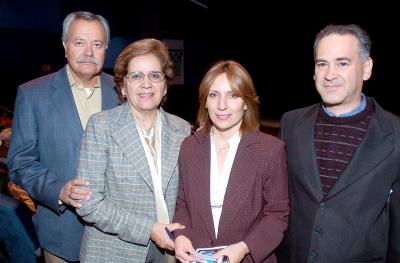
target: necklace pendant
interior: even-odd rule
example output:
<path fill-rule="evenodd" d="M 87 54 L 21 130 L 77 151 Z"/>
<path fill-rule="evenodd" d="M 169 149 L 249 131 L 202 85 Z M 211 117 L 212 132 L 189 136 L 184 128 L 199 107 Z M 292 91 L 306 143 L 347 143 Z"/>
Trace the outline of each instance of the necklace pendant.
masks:
<path fill-rule="evenodd" d="M 216 146 L 217 153 L 218 155 L 222 155 L 226 149 L 229 149 L 229 145 L 228 145 L 224 147 L 220 147 Z"/>

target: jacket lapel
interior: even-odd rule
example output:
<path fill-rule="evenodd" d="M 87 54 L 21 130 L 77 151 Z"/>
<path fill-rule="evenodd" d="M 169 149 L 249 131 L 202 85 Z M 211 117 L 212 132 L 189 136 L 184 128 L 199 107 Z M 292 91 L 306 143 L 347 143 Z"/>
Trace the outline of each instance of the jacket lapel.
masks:
<path fill-rule="evenodd" d="M 393 132 L 389 125 L 381 114 L 382 109 L 375 103 L 376 109 L 375 115 L 371 121 L 370 126 L 363 141 L 356 150 L 351 161 L 342 174 L 332 189 L 327 195 L 326 199 L 330 198 L 342 191 L 367 174 L 387 158 L 387 157 L 394 149 L 394 143 Z"/>
<path fill-rule="evenodd" d="M 253 166 L 250 171 L 247 164 L 258 158 L 255 151 L 253 150 L 251 146 L 258 143 L 256 133 L 252 133 L 242 137 L 237 150 L 231 171 L 227 187 L 225 194 L 222 212 L 219 224 L 218 237 L 222 237 L 229 228 L 231 221 L 235 219 L 236 215 L 240 213 L 240 209 L 248 198 L 247 197 L 251 190 L 254 183 L 255 176 L 257 175 L 257 167 Z"/>
<path fill-rule="evenodd" d="M 167 117 L 167 115 L 164 110 L 160 108 L 160 113 L 162 125 L 161 134 L 161 165 L 162 191 L 164 194 L 168 185 L 174 170 L 176 168 L 179 152 L 180 146 L 177 142 L 178 138 L 177 134 L 183 133 L 179 132 L 179 128 L 174 125 Z"/>
<path fill-rule="evenodd" d="M 295 135 L 298 146 L 294 146 L 297 150 L 297 156 L 290 156 L 290 158 L 299 158 L 301 161 L 302 167 L 297 169 L 301 171 L 305 171 L 297 179 L 303 182 L 311 192 L 313 192 L 317 200 L 321 200 L 323 196 L 319 172 L 317 165 L 315 153 L 314 140 L 314 129 L 318 111 L 318 106 L 314 107 L 308 112 L 303 117 L 303 119 L 295 129 Z"/>
<path fill-rule="evenodd" d="M 106 75 L 103 71 L 100 75 L 101 87 L 101 94 L 102 104 L 101 109 L 102 111 L 108 109 L 115 107 L 117 105 L 118 101 L 116 92 L 114 88 L 114 83 L 104 76 Z"/>
<path fill-rule="evenodd" d="M 83 131 L 79 116 L 74 100 L 66 72 L 66 66 L 56 73 L 54 78 L 51 84 L 50 84 L 53 89 L 50 96 L 55 108 L 60 115 L 60 118 L 64 124 L 66 128 L 76 144 L 80 144 L 82 139 Z"/>
<path fill-rule="evenodd" d="M 210 142 L 209 137 L 204 137 L 202 130 L 195 133 L 195 136 L 199 144 L 199 147 L 193 150 L 196 150 L 196 155 L 200 158 L 196 166 L 198 165 L 198 174 L 192 178 L 193 182 L 193 185 L 197 186 L 198 191 L 190 194 L 195 194 L 198 198 L 194 199 L 199 201 L 195 203 L 198 207 L 198 211 L 210 237 L 216 241 L 215 232 L 211 210 L 210 193 Z"/>
<path fill-rule="evenodd" d="M 119 110 L 115 112 L 115 116 L 110 117 L 115 120 L 113 126 L 112 135 L 115 141 L 121 149 L 124 154 L 127 158 L 132 164 L 152 191 L 153 191 L 153 186 L 150 171 L 145 153 L 141 143 L 140 137 L 137 130 L 135 122 L 130 109 L 127 103 L 122 104 L 124 105 L 119 106 Z"/>

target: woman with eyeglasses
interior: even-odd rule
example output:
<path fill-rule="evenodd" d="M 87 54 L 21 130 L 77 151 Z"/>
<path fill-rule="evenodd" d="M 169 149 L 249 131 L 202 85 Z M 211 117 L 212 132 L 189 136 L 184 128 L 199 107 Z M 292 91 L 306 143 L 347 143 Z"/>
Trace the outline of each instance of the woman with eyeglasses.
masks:
<path fill-rule="evenodd" d="M 173 69 L 167 48 L 161 41 L 154 39 L 141 39 L 127 46 L 118 56 L 114 70 L 115 74 L 114 79 L 123 104 L 116 108 L 96 114 L 90 118 L 82 144 L 76 177 L 88 180 L 92 194 L 90 199 L 83 201 L 77 211 L 86 223 L 81 248 L 81 262 L 174 262 L 175 258 L 167 253 L 175 248 L 166 230 L 174 231 L 185 226 L 170 223 L 174 214 L 178 183 L 178 173 L 177 160 L 180 146 L 183 139 L 190 134 L 190 124 L 178 117 L 165 112 L 160 105 L 167 92 L 168 84 L 173 76 Z"/>
<path fill-rule="evenodd" d="M 197 248 L 224 247 L 213 256 L 220 261 L 233 263 L 242 262 L 261 262 L 276 263 L 274 251 L 282 239 L 287 226 L 289 209 L 288 204 L 288 192 L 286 162 L 284 143 L 276 138 L 258 131 L 259 117 L 258 108 L 259 100 L 249 74 L 243 66 L 232 60 L 218 62 L 211 67 L 202 80 L 199 90 L 199 99 L 198 122 L 201 128 L 192 136 L 185 139 L 182 144 L 179 157 L 180 180 L 174 222 L 182 224 L 187 228 L 175 230 L 175 255 L 181 262 L 194 261 L 200 256 L 196 252 Z"/>

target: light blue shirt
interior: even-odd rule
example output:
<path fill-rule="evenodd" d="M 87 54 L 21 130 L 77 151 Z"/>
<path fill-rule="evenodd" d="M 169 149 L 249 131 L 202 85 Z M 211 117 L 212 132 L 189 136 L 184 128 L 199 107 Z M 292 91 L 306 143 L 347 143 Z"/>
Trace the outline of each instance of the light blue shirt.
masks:
<path fill-rule="evenodd" d="M 332 112 L 327 109 L 323 104 L 322 107 L 326 114 L 327 114 L 332 117 L 350 117 L 355 115 L 363 111 L 366 107 L 366 96 L 363 94 L 361 94 L 361 100 L 360 105 L 356 107 L 356 108 L 351 111 L 350 112 L 337 115 L 336 115 Z"/>

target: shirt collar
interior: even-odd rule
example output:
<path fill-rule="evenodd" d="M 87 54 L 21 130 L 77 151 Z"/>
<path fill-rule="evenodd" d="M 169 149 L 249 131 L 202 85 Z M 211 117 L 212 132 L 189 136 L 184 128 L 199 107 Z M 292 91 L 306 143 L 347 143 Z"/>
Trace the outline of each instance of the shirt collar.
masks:
<path fill-rule="evenodd" d="M 337 115 L 330 111 L 322 104 L 322 107 L 325 113 L 332 117 L 350 117 L 355 115 L 363 111 L 366 107 L 366 98 L 364 94 L 361 94 L 361 100 L 360 104 L 356 108 L 349 112 Z"/>
<path fill-rule="evenodd" d="M 71 72 L 70 66 L 67 63 L 66 72 L 67 70 L 67 75 L 69 82 L 71 88 L 83 89 L 86 88 L 81 83 L 77 82 Z M 101 77 L 97 76 L 97 82 L 95 86 L 88 88 L 101 88 L 101 83 L 100 78 Z"/>
<path fill-rule="evenodd" d="M 239 131 L 236 133 L 227 141 L 229 146 L 231 146 L 239 143 L 241 138 L 240 131 Z M 213 143 L 214 143 L 212 129 L 210 129 L 210 138 Z"/>

